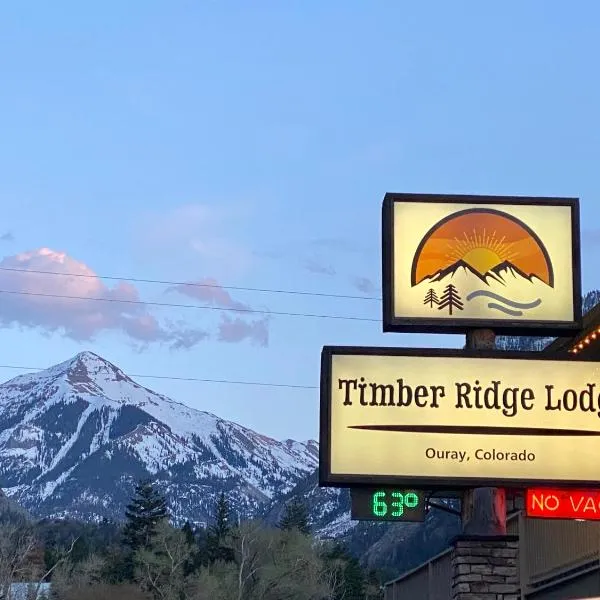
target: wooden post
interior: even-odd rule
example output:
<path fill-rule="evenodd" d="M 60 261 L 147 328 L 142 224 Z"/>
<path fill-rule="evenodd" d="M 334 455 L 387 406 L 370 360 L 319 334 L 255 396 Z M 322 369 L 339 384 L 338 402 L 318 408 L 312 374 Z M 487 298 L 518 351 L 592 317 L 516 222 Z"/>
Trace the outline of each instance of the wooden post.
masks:
<path fill-rule="evenodd" d="M 462 524 L 462 534 L 467 535 L 478 535 L 483 536 L 506 535 L 506 497 L 505 490 L 500 488 L 476 488 L 464 491 L 461 510 Z M 493 331 L 488 329 L 477 329 L 467 333 L 466 349 L 491 350 L 495 348 L 495 335 Z"/>
<path fill-rule="evenodd" d="M 498 600 L 517 600 L 519 587 L 518 574 L 518 537 L 507 535 L 506 520 L 507 515 L 505 490 L 501 488 L 477 488 L 464 491 L 461 510 L 462 526 L 462 535 L 455 540 L 452 562 L 453 573 L 452 582 L 452 600 L 477 600 L 483 598 L 494 598 Z M 466 349 L 490 350 L 495 348 L 495 335 L 492 330 L 481 329 L 468 332 L 466 343 Z"/>

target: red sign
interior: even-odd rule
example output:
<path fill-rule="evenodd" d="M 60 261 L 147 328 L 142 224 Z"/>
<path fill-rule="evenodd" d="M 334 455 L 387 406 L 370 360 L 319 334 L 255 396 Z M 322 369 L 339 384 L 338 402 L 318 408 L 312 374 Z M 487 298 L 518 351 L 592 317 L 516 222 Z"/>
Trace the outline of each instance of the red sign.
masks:
<path fill-rule="evenodd" d="M 555 489 L 551 488 L 543 489 L 528 489 L 526 499 L 526 512 L 528 517 L 566 519 L 600 520 L 600 490 Z"/>

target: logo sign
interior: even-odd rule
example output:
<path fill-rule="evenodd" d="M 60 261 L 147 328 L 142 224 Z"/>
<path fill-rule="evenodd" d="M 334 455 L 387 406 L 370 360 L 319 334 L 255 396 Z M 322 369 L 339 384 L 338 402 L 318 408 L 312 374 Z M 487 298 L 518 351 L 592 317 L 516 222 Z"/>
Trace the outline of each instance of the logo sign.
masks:
<path fill-rule="evenodd" d="M 600 520 L 600 489 L 593 490 L 544 488 L 538 489 L 527 489 L 526 504 L 526 513 L 528 517 L 539 518 L 570 519 L 593 520 Z"/>
<path fill-rule="evenodd" d="M 398 194 L 386 194 L 383 206 L 383 330 L 399 332 L 415 331 L 428 333 L 447 332 L 463 333 L 472 328 L 490 328 L 501 334 L 526 334 L 535 329 L 538 334 L 557 335 L 581 329 L 581 296 L 579 206 L 577 199 L 539 199 L 478 196 L 441 196 Z"/>
<path fill-rule="evenodd" d="M 351 493 L 351 519 L 356 520 L 385 521 L 402 521 L 419 522 L 425 520 L 426 510 L 425 494 L 421 491 L 390 488 L 352 488 Z"/>
<path fill-rule="evenodd" d="M 483 486 L 518 488 L 550 486 L 600 487 L 600 362 L 554 359 L 536 352 L 496 352 L 394 348 L 326 347 L 322 350 L 320 436 L 320 484 L 337 486 L 394 486 L 433 490 Z"/>

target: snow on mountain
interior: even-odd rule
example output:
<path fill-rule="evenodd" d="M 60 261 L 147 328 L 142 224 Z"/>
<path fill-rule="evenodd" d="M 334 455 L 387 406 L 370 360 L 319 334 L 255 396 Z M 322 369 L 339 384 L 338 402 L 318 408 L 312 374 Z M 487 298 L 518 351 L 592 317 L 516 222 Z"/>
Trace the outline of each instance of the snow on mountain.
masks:
<path fill-rule="evenodd" d="M 449 277 L 454 279 L 474 276 L 489 285 L 496 283 L 504 285 L 518 279 L 526 279 L 532 283 L 542 281 L 533 275 L 528 275 L 515 266 L 509 261 L 502 262 L 483 274 L 478 271 L 469 264 L 463 260 L 459 260 L 451 265 L 438 271 L 424 280 L 430 282 L 439 282 Z"/>
<path fill-rule="evenodd" d="M 240 516 L 255 512 L 259 507 L 289 492 L 298 481 L 316 469 L 318 462 L 317 442 L 278 441 L 206 412 L 195 410 L 139 385 L 111 363 L 90 352 L 82 352 L 72 359 L 38 373 L 22 375 L 0 385 L 0 488 L 32 513 L 45 516 L 71 516 L 86 519 L 121 518 L 136 481 L 145 477 L 151 477 L 166 495 L 175 518 L 206 523 L 220 491 L 225 491 Z"/>

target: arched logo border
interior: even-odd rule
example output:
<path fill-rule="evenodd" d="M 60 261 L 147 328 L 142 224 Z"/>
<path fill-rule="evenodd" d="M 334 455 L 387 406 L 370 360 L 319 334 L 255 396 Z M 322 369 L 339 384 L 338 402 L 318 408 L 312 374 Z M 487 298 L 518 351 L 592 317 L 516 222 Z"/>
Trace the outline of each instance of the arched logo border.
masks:
<path fill-rule="evenodd" d="M 416 277 L 417 264 L 424 246 L 434 232 L 447 222 L 463 215 L 474 213 L 478 213 L 491 214 L 504 217 L 519 225 L 524 228 L 527 232 L 536 242 L 541 250 L 547 264 L 549 275 L 549 283 L 550 287 L 554 288 L 554 272 L 553 265 L 548 252 L 543 242 L 534 230 L 518 218 L 508 213 L 496 209 L 486 208 L 471 208 L 459 211 L 446 216 L 429 229 L 420 242 L 414 255 L 411 270 L 411 287 L 417 286 Z"/>

